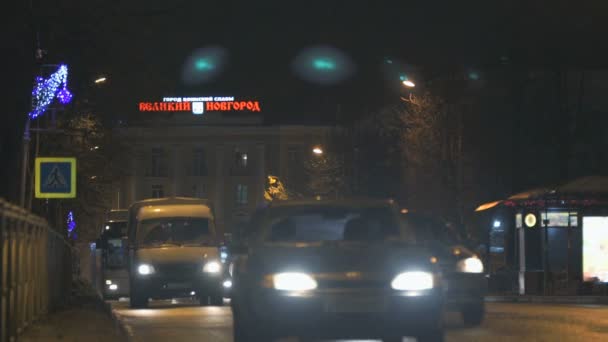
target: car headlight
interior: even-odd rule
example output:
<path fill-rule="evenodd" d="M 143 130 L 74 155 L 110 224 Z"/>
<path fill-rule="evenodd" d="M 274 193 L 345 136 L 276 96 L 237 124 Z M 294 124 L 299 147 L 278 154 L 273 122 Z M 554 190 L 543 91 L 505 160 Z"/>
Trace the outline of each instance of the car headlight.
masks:
<path fill-rule="evenodd" d="M 222 267 L 219 261 L 208 261 L 203 267 L 203 271 L 206 273 L 218 273 L 221 271 Z"/>
<path fill-rule="evenodd" d="M 140 275 L 148 275 L 154 273 L 154 267 L 148 264 L 142 264 L 138 266 L 137 270 Z"/>
<path fill-rule="evenodd" d="M 221 251 L 220 254 L 220 259 L 223 261 L 221 262 L 225 262 L 228 257 L 228 253 L 225 251 Z"/>
<path fill-rule="evenodd" d="M 396 276 L 391 283 L 391 287 L 396 290 L 405 291 L 416 291 L 432 289 L 434 286 L 433 274 L 428 272 L 418 271 L 402 272 Z"/>
<path fill-rule="evenodd" d="M 475 257 L 471 257 L 464 259 L 460 260 L 457 264 L 457 268 L 459 272 L 470 273 L 481 273 L 484 271 L 484 267 L 482 262 L 479 258 Z"/>
<path fill-rule="evenodd" d="M 290 272 L 282 273 L 276 274 L 272 277 L 273 281 L 273 285 L 275 289 L 279 290 L 288 291 L 304 291 L 313 290 L 317 288 L 317 282 L 310 276 L 304 273 Z"/>

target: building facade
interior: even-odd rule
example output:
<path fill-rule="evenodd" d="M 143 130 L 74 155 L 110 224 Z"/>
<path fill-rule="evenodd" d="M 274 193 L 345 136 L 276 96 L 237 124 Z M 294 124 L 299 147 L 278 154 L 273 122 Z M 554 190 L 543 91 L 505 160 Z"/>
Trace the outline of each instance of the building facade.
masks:
<path fill-rule="evenodd" d="M 302 175 L 301 161 L 311 155 L 312 147 L 323 143 L 331 130 L 323 126 L 286 126 L 264 125 L 260 117 L 237 117 L 223 116 L 218 113 L 209 113 L 202 117 L 185 114 L 152 118 L 116 130 L 128 145 L 129 161 L 124 177 L 117 183 L 112 208 L 125 208 L 135 201 L 150 198 L 180 196 L 206 198 L 214 202 L 217 227 L 220 232 L 229 233 L 237 225 L 244 221 L 263 202 L 267 176 L 274 175 L 287 182 L 300 179 Z"/>

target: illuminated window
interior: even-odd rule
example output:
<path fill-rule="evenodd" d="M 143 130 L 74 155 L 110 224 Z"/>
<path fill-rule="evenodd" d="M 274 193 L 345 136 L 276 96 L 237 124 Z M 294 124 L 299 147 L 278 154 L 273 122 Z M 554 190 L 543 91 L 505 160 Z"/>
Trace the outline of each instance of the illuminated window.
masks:
<path fill-rule="evenodd" d="M 235 164 L 237 167 L 241 167 L 243 168 L 247 167 L 248 163 L 248 154 L 245 152 L 240 151 L 237 147 L 235 150 Z"/>
<path fill-rule="evenodd" d="M 578 216 L 577 212 L 541 212 L 542 222 L 543 227 L 545 225 L 544 221 L 548 219 L 548 227 L 578 227 Z"/>
<path fill-rule="evenodd" d="M 206 158 L 204 149 L 200 148 L 198 148 L 193 150 L 193 175 L 196 176 L 205 176 L 207 175 L 207 171 Z"/>
<path fill-rule="evenodd" d="M 491 226 L 490 235 L 490 244 L 489 248 L 491 253 L 498 253 L 496 254 L 504 253 L 505 241 L 505 232 L 504 228 L 501 223 L 497 225 L 495 220 Z"/>
<path fill-rule="evenodd" d="M 242 167 L 246 167 L 248 163 L 248 154 L 246 153 L 242 153 L 240 157 L 240 164 Z"/>
<path fill-rule="evenodd" d="M 160 198 L 164 197 L 163 185 L 152 185 L 152 198 Z"/>
<path fill-rule="evenodd" d="M 248 185 L 238 184 L 236 188 L 236 203 L 242 205 L 249 203 L 248 202 Z"/>

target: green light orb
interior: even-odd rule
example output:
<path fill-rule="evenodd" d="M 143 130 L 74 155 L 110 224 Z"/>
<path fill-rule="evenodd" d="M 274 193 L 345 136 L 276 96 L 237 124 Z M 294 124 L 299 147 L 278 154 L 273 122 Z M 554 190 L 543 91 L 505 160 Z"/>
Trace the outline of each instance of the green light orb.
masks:
<path fill-rule="evenodd" d="M 335 70 L 336 68 L 336 64 L 333 60 L 326 58 L 315 58 L 313 61 L 313 67 L 318 70 Z"/>
<path fill-rule="evenodd" d="M 203 71 L 212 70 L 214 67 L 213 63 L 207 59 L 197 59 L 195 62 L 195 66 L 196 70 L 201 71 Z"/>
<path fill-rule="evenodd" d="M 474 80 L 479 80 L 480 78 L 480 77 L 479 73 L 478 73 L 474 71 L 473 71 L 468 74 L 469 79 Z"/>

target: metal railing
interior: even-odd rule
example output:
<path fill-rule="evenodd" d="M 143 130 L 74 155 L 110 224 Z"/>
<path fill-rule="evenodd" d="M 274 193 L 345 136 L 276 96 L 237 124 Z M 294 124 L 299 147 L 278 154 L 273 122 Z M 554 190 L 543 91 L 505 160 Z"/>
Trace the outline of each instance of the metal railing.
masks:
<path fill-rule="evenodd" d="M 0 342 L 16 341 L 18 337 L 28 325 L 47 313 L 67 303 L 71 293 L 73 249 L 61 235 L 51 229 L 46 220 L 10 203 L 0 199 Z"/>

